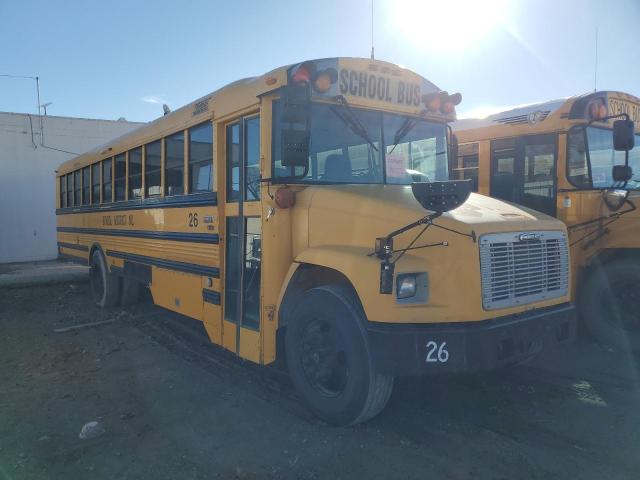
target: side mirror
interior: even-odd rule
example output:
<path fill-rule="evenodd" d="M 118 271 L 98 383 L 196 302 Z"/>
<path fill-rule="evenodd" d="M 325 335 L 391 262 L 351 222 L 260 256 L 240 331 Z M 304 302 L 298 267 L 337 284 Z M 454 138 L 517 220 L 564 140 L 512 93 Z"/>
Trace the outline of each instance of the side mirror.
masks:
<path fill-rule="evenodd" d="M 294 83 L 281 88 L 281 95 L 282 108 L 279 122 L 283 125 L 281 137 L 282 153 L 282 167 L 308 167 L 310 128 L 311 95 L 309 83 Z"/>
<path fill-rule="evenodd" d="M 454 209 L 465 203 L 470 195 L 472 187 L 472 180 L 466 180 L 443 181 L 437 182 L 418 182 L 412 183 L 412 191 L 417 201 L 426 209 L 439 213 L 443 213 Z"/>
<path fill-rule="evenodd" d="M 309 123 L 311 102 L 310 98 L 310 86 L 306 83 L 302 84 L 291 84 L 286 86 L 281 89 L 281 93 L 282 111 L 280 120 L 282 123 L 297 124 L 302 124 L 307 128 Z"/>
<path fill-rule="evenodd" d="M 284 129 L 282 132 L 281 142 L 282 148 L 282 166 L 287 167 L 307 167 L 309 160 L 309 142 L 310 134 L 309 130 L 302 130 Z"/>
<path fill-rule="evenodd" d="M 608 189 L 603 192 L 603 198 L 606 205 L 610 211 L 616 211 L 620 209 L 624 204 L 627 199 L 629 194 L 629 190 L 619 189 Z"/>
<path fill-rule="evenodd" d="M 633 172 L 631 167 L 627 165 L 614 165 L 612 169 L 612 178 L 614 182 L 628 182 L 633 177 Z"/>
<path fill-rule="evenodd" d="M 617 151 L 629 151 L 633 149 L 635 145 L 634 122 L 630 120 L 616 120 L 613 124 L 613 137 L 614 149 Z"/>

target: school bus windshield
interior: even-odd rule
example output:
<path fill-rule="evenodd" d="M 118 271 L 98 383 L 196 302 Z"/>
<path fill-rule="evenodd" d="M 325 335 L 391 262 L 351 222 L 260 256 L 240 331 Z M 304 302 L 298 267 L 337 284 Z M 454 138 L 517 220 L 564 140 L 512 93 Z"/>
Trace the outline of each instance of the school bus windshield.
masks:
<path fill-rule="evenodd" d="M 582 188 L 608 188 L 613 185 L 612 170 L 613 165 L 624 165 L 625 152 L 615 151 L 613 147 L 613 137 L 612 130 L 590 126 L 574 128 L 569 135 L 568 160 L 568 178 L 576 186 Z M 640 135 L 636 134 L 636 147 L 629 152 L 629 163 L 636 177 L 626 187 L 636 189 L 640 188 L 640 180 L 637 176 L 640 172 Z"/>
<path fill-rule="evenodd" d="M 309 167 L 305 176 L 302 167 L 291 168 L 281 166 L 281 134 L 279 116 L 279 102 L 274 105 L 274 136 L 273 140 L 274 176 L 278 178 L 297 176 L 300 183 L 332 183 L 398 184 L 405 185 L 414 182 L 442 181 L 448 179 L 447 144 L 445 123 L 438 123 L 416 118 L 382 112 L 314 102 L 311 108 L 311 123 Z"/>

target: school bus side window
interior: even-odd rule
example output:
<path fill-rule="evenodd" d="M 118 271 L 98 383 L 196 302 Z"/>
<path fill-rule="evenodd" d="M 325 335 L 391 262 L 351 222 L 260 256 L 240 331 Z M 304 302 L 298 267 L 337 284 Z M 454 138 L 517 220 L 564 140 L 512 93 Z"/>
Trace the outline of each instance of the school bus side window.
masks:
<path fill-rule="evenodd" d="M 129 200 L 141 198 L 142 194 L 142 147 L 137 148 L 129 151 Z"/>
<path fill-rule="evenodd" d="M 126 199 L 126 154 L 115 155 L 115 201 L 122 201 Z"/>
<path fill-rule="evenodd" d="M 83 167 L 82 170 L 82 205 L 86 205 L 90 203 L 90 171 L 89 167 Z"/>
<path fill-rule="evenodd" d="M 66 186 L 67 184 L 66 193 L 67 198 L 66 201 L 66 207 L 70 207 L 73 206 L 73 175 L 72 173 L 65 175 L 66 181 Z"/>
<path fill-rule="evenodd" d="M 74 171 L 74 206 L 78 206 L 82 204 L 82 192 L 81 185 L 82 187 L 81 180 L 82 180 L 81 175 L 81 170 Z"/>
<path fill-rule="evenodd" d="M 112 202 L 112 159 L 110 158 L 102 161 L 102 199 L 103 203 L 108 203 Z"/>
<path fill-rule="evenodd" d="M 100 163 L 96 163 L 91 166 L 91 186 L 92 184 L 91 191 L 91 203 L 96 204 L 100 203 Z"/>
<path fill-rule="evenodd" d="M 161 194 L 161 143 L 159 139 L 157 141 L 147 144 L 145 148 L 145 197 L 156 196 Z"/>
<path fill-rule="evenodd" d="M 189 193 L 194 193 L 211 191 L 213 183 L 212 165 L 213 159 L 213 130 L 211 122 L 207 122 L 189 129 L 189 154 L 188 161 Z"/>
<path fill-rule="evenodd" d="M 63 208 L 66 207 L 66 182 L 65 177 L 64 175 L 59 177 L 59 188 L 60 186 L 59 195 L 59 208 Z"/>
<path fill-rule="evenodd" d="M 166 138 L 165 143 L 165 194 L 169 196 L 183 194 L 184 192 L 184 132 L 181 131 Z"/>

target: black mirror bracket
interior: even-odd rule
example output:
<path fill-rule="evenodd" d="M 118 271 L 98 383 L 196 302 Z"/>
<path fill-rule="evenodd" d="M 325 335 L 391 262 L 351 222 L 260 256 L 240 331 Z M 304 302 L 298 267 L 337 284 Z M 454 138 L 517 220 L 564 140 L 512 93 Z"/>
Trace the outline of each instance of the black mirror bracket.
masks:
<path fill-rule="evenodd" d="M 376 238 L 374 254 L 381 260 L 380 265 L 380 294 L 391 294 L 393 290 L 393 283 L 395 264 L 399 259 L 413 244 L 429 226 L 433 225 L 432 221 L 443 213 L 435 212 L 392 232 L 386 236 Z M 393 238 L 420 225 L 427 225 L 420 233 L 409 245 L 408 249 L 403 249 L 401 255 L 394 261 L 391 260 L 394 252 L 393 245 Z"/>

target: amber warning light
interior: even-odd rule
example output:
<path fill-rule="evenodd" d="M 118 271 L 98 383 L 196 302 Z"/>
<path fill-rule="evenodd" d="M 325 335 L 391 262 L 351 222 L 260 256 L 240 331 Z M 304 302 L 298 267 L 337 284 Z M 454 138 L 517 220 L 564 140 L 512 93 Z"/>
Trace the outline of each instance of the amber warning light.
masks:
<path fill-rule="evenodd" d="M 305 62 L 294 67 L 289 74 L 290 81 L 295 84 L 311 84 L 313 90 L 319 93 L 326 93 L 337 80 L 338 76 L 336 69 L 332 68 L 328 68 L 318 71 L 318 70 L 314 62 Z"/>
<path fill-rule="evenodd" d="M 587 108 L 588 116 L 590 120 L 598 120 L 605 119 L 608 115 L 608 110 L 604 98 L 596 98 L 590 102 Z"/>
<path fill-rule="evenodd" d="M 443 114 L 450 114 L 454 112 L 456 106 L 460 104 L 462 100 L 462 96 L 460 93 L 456 93 L 449 95 L 448 92 L 443 91 L 430 94 L 423 95 L 422 100 L 426 108 L 430 112 L 439 112 Z"/>

